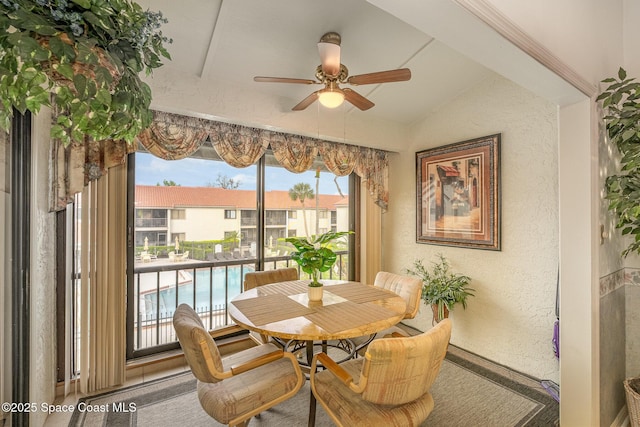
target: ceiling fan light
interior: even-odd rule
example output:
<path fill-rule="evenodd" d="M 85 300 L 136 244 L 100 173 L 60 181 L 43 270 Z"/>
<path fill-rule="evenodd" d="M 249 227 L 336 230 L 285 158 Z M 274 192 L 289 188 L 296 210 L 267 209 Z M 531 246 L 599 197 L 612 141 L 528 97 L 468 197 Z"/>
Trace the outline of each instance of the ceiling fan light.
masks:
<path fill-rule="evenodd" d="M 318 47 L 319 53 L 321 60 L 324 73 L 329 76 L 337 76 L 340 71 L 340 45 L 329 42 L 322 42 L 322 41 L 318 43 Z"/>
<path fill-rule="evenodd" d="M 336 108 L 341 105 L 344 101 L 345 97 L 343 91 L 326 89 L 319 92 L 318 97 L 319 102 L 324 106 L 328 108 Z"/>

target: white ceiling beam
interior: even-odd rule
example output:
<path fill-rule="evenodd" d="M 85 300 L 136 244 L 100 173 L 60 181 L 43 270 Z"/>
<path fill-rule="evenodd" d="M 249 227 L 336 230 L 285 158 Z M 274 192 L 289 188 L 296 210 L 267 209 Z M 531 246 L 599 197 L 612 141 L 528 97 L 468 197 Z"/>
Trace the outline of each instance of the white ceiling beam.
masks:
<path fill-rule="evenodd" d="M 486 1 L 480 0 L 402 0 L 366 0 L 369 2 L 413 26 L 488 68 L 541 96 L 561 106 L 571 104 L 596 93 L 597 88 L 583 79 L 578 74 L 517 27 Z"/>

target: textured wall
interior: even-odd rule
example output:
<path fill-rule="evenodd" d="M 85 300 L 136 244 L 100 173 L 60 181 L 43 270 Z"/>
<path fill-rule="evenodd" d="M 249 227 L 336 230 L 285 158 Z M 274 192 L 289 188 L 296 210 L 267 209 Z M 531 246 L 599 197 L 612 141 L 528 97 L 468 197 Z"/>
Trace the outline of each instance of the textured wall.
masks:
<path fill-rule="evenodd" d="M 611 425 L 621 408 L 626 404 L 623 383 L 626 376 L 625 371 L 626 348 L 625 337 L 625 322 L 629 319 L 625 317 L 625 295 L 628 291 L 625 285 L 625 277 L 624 270 L 622 269 L 600 280 L 600 373 L 600 426 Z"/>
<path fill-rule="evenodd" d="M 0 342 L 2 349 L 0 353 L 0 401 L 4 402 L 9 400 L 11 395 L 11 367 L 10 363 L 11 345 L 11 328 L 10 289 L 11 285 L 10 268 L 10 259 L 5 254 L 9 252 L 8 247 L 10 244 L 10 221 L 11 216 L 10 209 L 10 194 L 0 191 L 0 236 Z M 6 417 L 5 413 L 0 411 L 0 420 Z"/>
<path fill-rule="evenodd" d="M 555 106 L 497 75 L 452 101 L 424 121 L 414 126 L 406 150 L 392 157 L 390 175 L 390 210 L 383 217 L 383 269 L 401 273 L 416 257 L 430 263 L 439 252 L 449 259 L 456 271 L 470 276 L 477 295 L 470 300 L 466 311 L 459 307 L 451 314 L 454 323 L 452 343 L 497 362 L 534 376 L 558 381 L 558 363 L 552 352 L 551 340 L 555 311 L 556 282 L 558 263 L 558 182 L 557 111 Z M 419 244 L 415 244 L 415 152 L 425 149 L 501 132 L 502 251 L 488 251 Z M 422 330 L 431 328 L 431 314 L 422 304 L 419 316 L 409 323 Z"/>
<path fill-rule="evenodd" d="M 56 360 L 55 356 L 56 342 L 55 312 L 56 308 L 55 279 L 55 215 L 48 212 L 49 178 L 49 114 L 39 114 L 34 120 L 32 159 L 31 237 L 31 290 L 30 385 L 30 400 L 39 404 L 45 402 L 51 404 L 55 397 L 56 371 Z M 30 426 L 43 426 L 47 414 L 39 411 L 30 415 Z"/>

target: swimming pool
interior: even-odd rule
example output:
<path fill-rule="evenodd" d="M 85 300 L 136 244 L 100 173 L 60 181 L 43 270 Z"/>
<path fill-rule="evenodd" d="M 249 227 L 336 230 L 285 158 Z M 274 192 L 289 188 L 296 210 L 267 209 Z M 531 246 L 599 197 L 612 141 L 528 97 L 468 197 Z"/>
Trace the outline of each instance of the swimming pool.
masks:
<path fill-rule="evenodd" d="M 253 266 L 231 266 L 226 268 L 222 267 L 196 269 L 194 274 L 194 269 L 162 272 L 144 273 L 139 274 L 139 286 L 136 290 L 139 295 L 138 302 L 138 319 L 143 321 L 150 320 L 172 316 L 177 306 L 182 303 L 187 303 L 200 313 L 224 309 L 227 301 L 242 292 L 242 285 L 245 273 L 254 271 Z"/>

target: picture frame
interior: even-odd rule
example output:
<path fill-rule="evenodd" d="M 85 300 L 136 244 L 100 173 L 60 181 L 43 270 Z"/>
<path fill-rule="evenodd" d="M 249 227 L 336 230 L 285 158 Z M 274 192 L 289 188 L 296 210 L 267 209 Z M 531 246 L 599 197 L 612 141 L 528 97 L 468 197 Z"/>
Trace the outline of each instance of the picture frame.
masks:
<path fill-rule="evenodd" d="M 495 134 L 452 144 L 416 152 L 417 192 L 417 213 L 416 242 L 420 243 L 501 251 L 500 226 L 500 147 L 501 134 Z"/>

